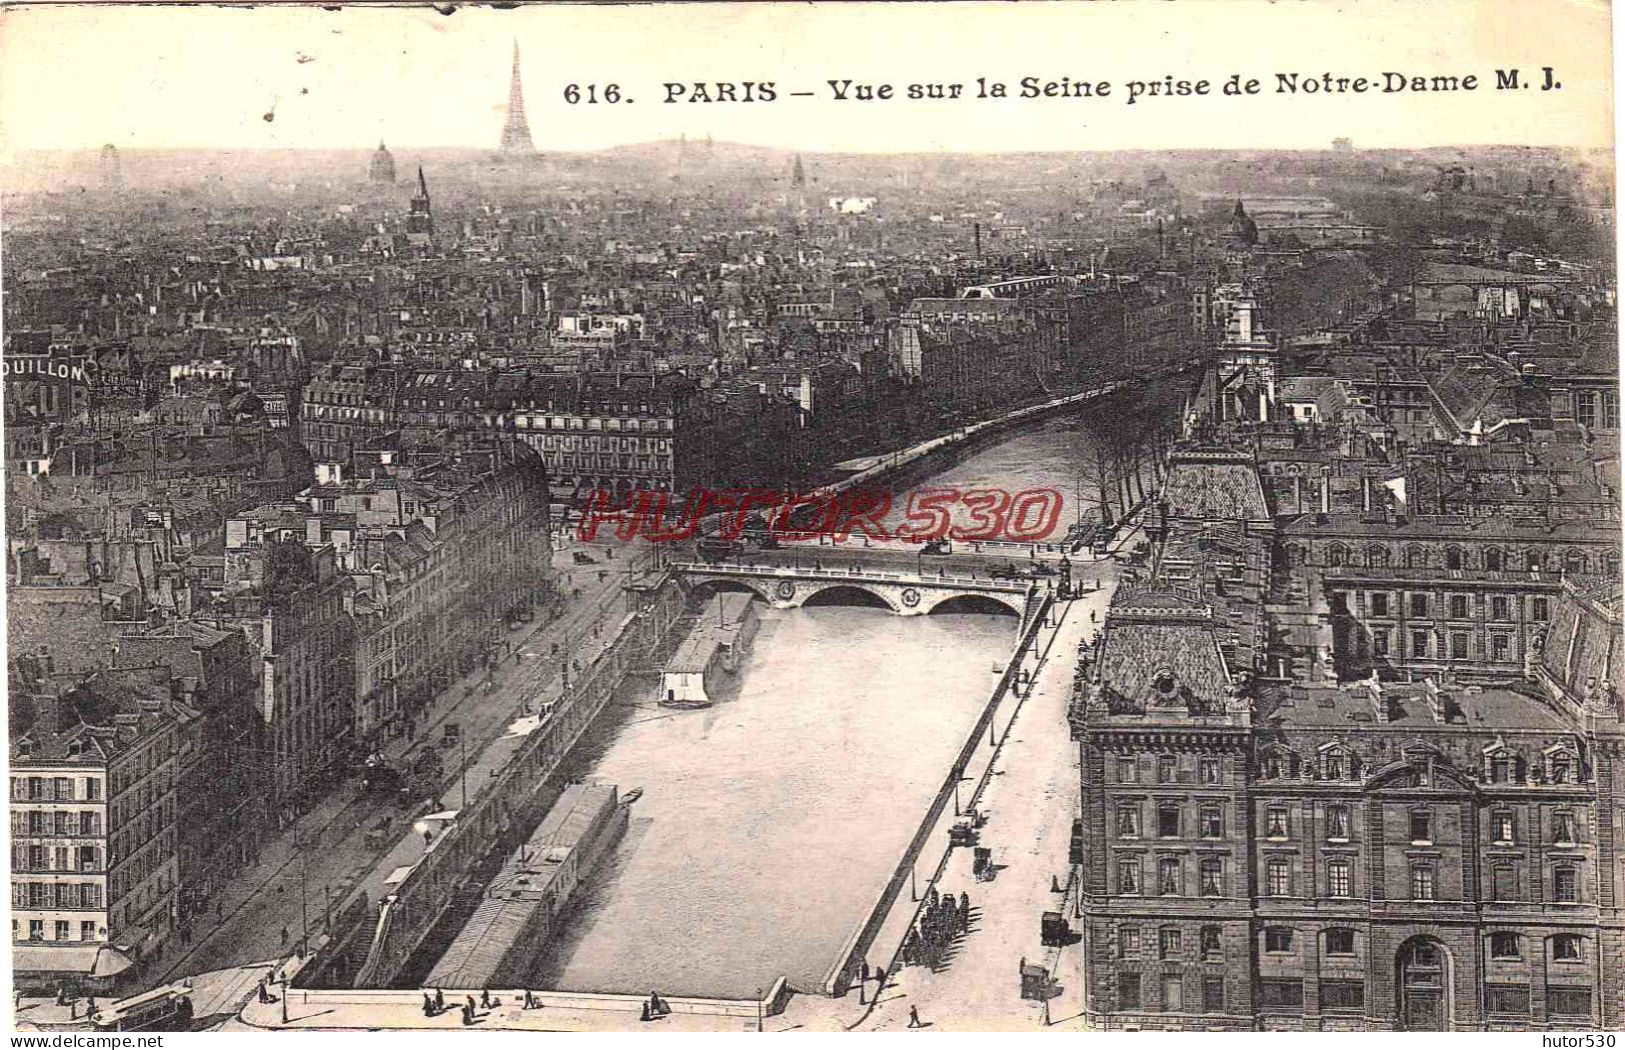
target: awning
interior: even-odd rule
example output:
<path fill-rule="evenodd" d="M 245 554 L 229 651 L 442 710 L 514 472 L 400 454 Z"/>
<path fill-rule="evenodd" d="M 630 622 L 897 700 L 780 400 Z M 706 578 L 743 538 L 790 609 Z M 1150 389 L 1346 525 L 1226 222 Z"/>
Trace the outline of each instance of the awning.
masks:
<path fill-rule="evenodd" d="M 133 926 L 120 932 L 114 945 L 118 950 L 126 952 L 138 952 L 151 935 L 145 927 Z"/>
<path fill-rule="evenodd" d="M 120 950 L 109 946 L 92 944 L 57 945 L 53 944 L 22 944 L 13 946 L 13 969 L 18 973 L 41 974 L 69 974 L 93 978 L 114 977 L 128 969 L 133 963 Z"/>

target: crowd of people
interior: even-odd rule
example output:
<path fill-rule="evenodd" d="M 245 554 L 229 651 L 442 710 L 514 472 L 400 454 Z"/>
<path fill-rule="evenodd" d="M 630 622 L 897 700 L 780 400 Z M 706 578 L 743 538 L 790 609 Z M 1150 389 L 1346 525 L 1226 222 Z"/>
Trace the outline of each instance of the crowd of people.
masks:
<path fill-rule="evenodd" d="M 962 891 L 957 899 L 951 894 L 940 894 L 934 886 L 929 889 L 926 905 L 922 910 L 915 927 L 906 937 L 902 946 L 900 958 L 903 965 L 924 965 L 934 968 L 940 964 L 953 941 L 968 929 L 970 910 L 969 895 Z"/>

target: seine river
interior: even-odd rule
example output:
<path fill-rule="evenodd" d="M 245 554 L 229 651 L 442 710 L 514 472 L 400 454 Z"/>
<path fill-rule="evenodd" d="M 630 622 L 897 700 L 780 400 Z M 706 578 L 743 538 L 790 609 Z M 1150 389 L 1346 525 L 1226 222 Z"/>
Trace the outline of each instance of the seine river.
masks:
<path fill-rule="evenodd" d="M 706 710 L 672 711 L 656 706 L 649 678 L 628 698 L 637 704 L 580 763 L 578 775 L 645 789 L 626 837 L 587 887 L 564 930 L 537 963 L 534 985 L 565 990 L 726 997 L 751 997 L 783 975 L 795 989 L 815 990 L 881 890 L 989 692 L 1016 636 L 1014 616 L 963 614 L 899 617 L 880 609 L 831 605 L 783 611 L 762 607 L 762 628 L 737 680 L 737 694 Z M 1058 489 L 1066 500 L 1058 531 L 1076 519 L 1078 432 L 1055 420 L 988 446 L 941 470 L 930 484 Z"/>

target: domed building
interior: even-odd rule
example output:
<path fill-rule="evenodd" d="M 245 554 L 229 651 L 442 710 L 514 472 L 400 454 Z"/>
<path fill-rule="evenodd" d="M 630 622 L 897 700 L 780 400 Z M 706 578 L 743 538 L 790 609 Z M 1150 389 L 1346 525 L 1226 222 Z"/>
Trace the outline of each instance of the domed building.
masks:
<path fill-rule="evenodd" d="M 395 162 L 392 155 L 381 140 L 378 149 L 371 158 L 369 169 L 369 181 L 376 183 L 388 183 L 393 184 L 396 180 Z"/>

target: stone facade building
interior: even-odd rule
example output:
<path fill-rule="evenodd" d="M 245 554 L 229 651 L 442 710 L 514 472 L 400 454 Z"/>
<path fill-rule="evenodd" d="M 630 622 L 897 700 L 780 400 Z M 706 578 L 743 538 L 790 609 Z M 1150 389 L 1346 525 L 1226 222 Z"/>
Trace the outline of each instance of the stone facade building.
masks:
<path fill-rule="evenodd" d="M 1365 669 L 1366 675 L 1280 675 L 1262 645 L 1237 644 L 1259 633 L 1247 613 L 1273 588 L 1266 575 L 1247 572 L 1245 536 L 1259 543 L 1259 491 L 1235 456 L 1176 454 L 1152 537 L 1156 546 L 1146 575 L 1119 593 L 1082 678 L 1072 726 L 1080 747 L 1084 851 L 1079 883 L 1088 1014 L 1103 1028 L 1510 1030 L 1611 1027 L 1622 1023 L 1620 810 L 1619 597 L 1617 584 L 1563 571 L 1560 550 L 1532 541 L 1509 547 L 1498 533 L 1457 531 L 1457 555 L 1413 536 L 1366 533 L 1357 550 L 1415 547 L 1439 558 L 1436 583 L 1458 589 L 1491 549 L 1554 559 L 1549 580 L 1531 567 L 1547 607 L 1505 666 L 1414 662 Z M 1334 536 L 1310 544 L 1326 586 L 1336 594 L 1346 565 L 1321 561 Z M 1591 566 L 1603 569 L 1609 552 L 1599 543 L 1574 549 Z M 1274 543 L 1303 542 L 1288 520 Z M 1535 594 L 1522 594 L 1521 622 L 1532 620 Z M 1235 508 L 1227 534 L 1217 534 L 1225 505 Z"/>

